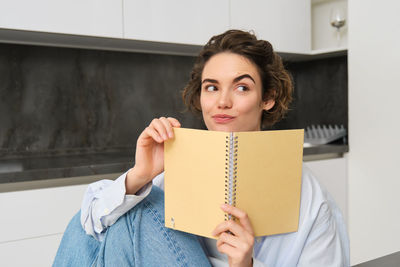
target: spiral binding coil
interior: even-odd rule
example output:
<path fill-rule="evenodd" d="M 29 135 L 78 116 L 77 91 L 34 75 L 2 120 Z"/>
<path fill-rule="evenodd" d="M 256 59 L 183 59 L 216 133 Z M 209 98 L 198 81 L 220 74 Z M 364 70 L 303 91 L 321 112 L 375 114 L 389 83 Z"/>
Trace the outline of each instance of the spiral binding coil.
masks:
<path fill-rule="evenodd" d="M 230 135 L 226 137 L 225 172 L 225 204 L 230 204 L 228 205 L 236 206 L 236 192 L 237 170 L 237 166 L 238 144 L 238 136 L 234 136 L 231 132 Z M 232 215 L 225 213 L 225 220 L 228 220 L 232 219 Z"/>

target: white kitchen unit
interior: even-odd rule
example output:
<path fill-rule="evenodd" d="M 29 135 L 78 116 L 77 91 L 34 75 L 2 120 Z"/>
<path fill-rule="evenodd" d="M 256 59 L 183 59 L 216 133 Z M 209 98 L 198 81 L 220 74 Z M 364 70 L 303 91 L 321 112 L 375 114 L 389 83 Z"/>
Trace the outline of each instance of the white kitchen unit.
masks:
<path fill-rule="evenodd" d="M 211 0 L 205 0 L 201 1 L 193 0 L 187 0 L 183 1 L 179 0 L 149 0 L 145 1 L 135 0 L 124 0 L 124 38 L 131 39 L 186 44 L 203 45 L 208 41 L 211 36 L 224 32 L 229 28 L 229 0 L 221 0 L 217 1 Z"/>
<path fill-rule="evenodd" d="M 32 31 L 81 35 L 104 37 L 123 38 L 122 0 L 60 0 L 56 1 L 52 0 L 15 0 L 11 1 L 7 0 L 0 0 L 0 28 L 8 29 Z"/>
<path fill-rule="evenodd" d="M 52 266 L 58 247 L 62 238 L 62 233 L 39 237 L 37 237 L 20 240 L 5 242 L 7 243 L 0 243 L 0 248 L 1 262 L 2 266 L 21 267 L 30 266 L 28 267 L 33 267 Z"/>
<path fill-rule="evenodd" d="M 150 0 L 146 1 L 132 0 L 77 0 L 65 1 L 39 0 L 35 1 L 23 0 L 8 1 L 0 0 L 0 42 L 52 46 L 148 53 L 154 53 L 196 56 L 202 47 L 213 35 L 221 33 L 229 29 L 253 30 L 258 37 L 270 41 L 275 49 L 287 60 L 307 60 L 322 57 L 328 57 L 334 54 L 346 55 L 347 27 L 343 29 L 342 45 L 338 47 L 332 40 L 332 27 L 323 22 L 330 7 L 337 2 L 343 6 L 346 0 L 252 0 L 246 2 L 242 0 L 206 0 L 202 1 L 188 0 Z"/>
<path fill-rule="evenodd" d="M 1 266 L 11 266 L 15 267 L 30 266 L 34 267 L 45 266 L 51 266 L 63 234 L 68 223 L 74 214 L 79 211 L 83 195 L 88 185 L 77 185 L 71 186 L 60 187 L 12 192 L 0 193 L 0 208 L 2 211 L 2 217 L 0 231 L 0 244 Z"/>
<path fill-rule="evenodd" d="M 1 221 L 0 234 L 0 253 L 2 266 L 51 266 L 63 234 L 68 223 L 74 214 L 79 210 L 83 196 L 88 184 L 84 177 L 58 179 L 64 182 L 69 179 L 85 181 L 84 185 L 74 185 L 0 193 L 0 208 L 3 214 L 7 214 L 7 219 Z M 347 158 L 336 158 L 304 162 L 318 178 L 322 186 L 326 188 L 334 198 L 341 209 L 347 222 Z M 90 179 L 95 180 L 118 177 L 121 173 L 94 176 Z M 47 183 L 51 184 L 57 183 L 57 178 L 52 181 L 38 181 L 43 187 Z M 27 182 L 32 186 L 34 182 Z M 21 253 L 25 256 L 20 257 Z"/>
<path fill-rule="evenodd" d="M 348 223 L 347 190 L 348 186 L 347 171 L 347 157 L 340 157 L 342 158 L 327 159 L 321 160 L 309 161 L 305 162 L 305 165 L 310 168 L 315 175 L 317 179 L 320 183 L 322 187 L 326 189 L 334 199 L 336 203 L 341 210 L 345 220 L 346 224 Z"/>
<path fill-rule="evenodd" d="M 258 37 L 270 41 L 273 45 L 276 51 L 289 53 L 309 53 L 311 49 L 311 4 L 310 0 L 255 0 L 248 1 L 236 0 L 230 0 L 230 6 L 231 20 L 230 27 L 247 30 L 253 30 Z"/>

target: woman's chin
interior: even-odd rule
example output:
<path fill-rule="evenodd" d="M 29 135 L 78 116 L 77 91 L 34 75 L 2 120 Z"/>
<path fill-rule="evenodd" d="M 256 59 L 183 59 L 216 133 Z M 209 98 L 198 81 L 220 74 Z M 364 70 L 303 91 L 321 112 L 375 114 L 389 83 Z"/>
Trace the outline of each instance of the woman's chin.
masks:
<path fill-rule="evenodd" d="M 255 131 L 259 131 L 260 129 L 260 125 L 254 124 L 244 123 L 240 121 L 235 121 L 220 123 L 213 121 L 206 121 L 206 125 L 207 129 L 212 131 L 231 132 L 238 132 Z"/>
<path fill-rule="evenodd" d="M 218 125 L 218 124 L 216 125 L 210 125 L 207 129 L 212 131 L 229 132 L 241 132 L 256 131 L 260 131 L 260 128 L 252 127 L 238 127 L 234 125 L 230 125 L 226 124 Z"/>
<path fill-rule="evenodd" d="M 208 127 L 208 130 L 214 131 L 229 132 L 234 132 L 241 131 L 238 128 L 233 125 L 225 124 L 215 124 Z"/>

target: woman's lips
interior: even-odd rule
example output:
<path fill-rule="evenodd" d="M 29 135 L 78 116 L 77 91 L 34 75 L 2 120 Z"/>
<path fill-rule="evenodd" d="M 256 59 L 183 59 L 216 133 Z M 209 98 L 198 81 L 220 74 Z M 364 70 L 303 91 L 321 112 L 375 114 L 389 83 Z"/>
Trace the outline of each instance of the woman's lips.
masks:
<path fill-rule="evenodd" d="M 216 123 L 228 123 L 232 121 L 232 120 L 236 118 L 235 117 L 223 114 L 219 114 L 212 116 L 212 117 Z"/>

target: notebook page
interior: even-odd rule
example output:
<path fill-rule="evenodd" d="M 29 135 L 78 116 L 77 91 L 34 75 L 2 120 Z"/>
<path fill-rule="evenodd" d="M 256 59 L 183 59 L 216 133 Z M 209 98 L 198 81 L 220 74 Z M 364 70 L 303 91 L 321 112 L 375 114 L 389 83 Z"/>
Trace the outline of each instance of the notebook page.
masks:
<path fill-rule="evenodd" d="M 256 236 L 261 236 L 296 231 L 298 227 L 298 223 L 300 202 L 303 144 L 304 136 L 304 130 L 281 130 L 277 131 L 243 132 L 235 133 L 238 137 L 238 148 L 237 191 L 236 206 L 241 209 L 247 212 L 251 221 Z"/>
<path fill-rule="evenodd" d="M 212 238 L 211 233 L 218 224 L 224 221 L 224 214 L 220 207 L 225 201 L 224 189 L 225 181 L 225 137 L 230 133 L 178 128 L 174 128 L 175 138 L 166 142 L 164 147 L 165 177 L 165 224 L 167 227 L 207 237 Z"/>

